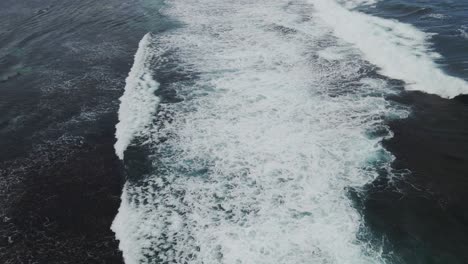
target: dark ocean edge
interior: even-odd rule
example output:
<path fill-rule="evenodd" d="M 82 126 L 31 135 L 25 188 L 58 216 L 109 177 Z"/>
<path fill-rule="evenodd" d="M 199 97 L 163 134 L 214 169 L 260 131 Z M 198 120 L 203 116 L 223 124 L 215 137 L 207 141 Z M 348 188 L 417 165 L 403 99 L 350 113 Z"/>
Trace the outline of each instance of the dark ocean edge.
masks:
<path fill-rule="evenodd" d="M 411 112 L 407 119 L 392 120 L 388 125 L 395 136 L 383 142 L 384 147 L 396 157 L 392 165 L 392 175 L 383 174 L 370 184 L 364 187 L 357 200 L 366 224 L 374 240 L 383 247 L 384 255 L 394 263 L 428 264 L 437 263 L 464 264 L 468 258 L 468 197 L 468 185 L 468 145 L 466 141 L 468 134 L 468 96 L 462 95 L 450 100 L 434 95 L 417 92 L 402 91 L 399 95 L 394 96 L 390 99 L 410 108 Z"/>
<path fill-rule="evenodd" d="M 131 68 L 139 40 L 149 31 L 157 31 L 164 27 L 158 13 L 160 2 L 103 0 L 98 3 L 92 0 L 74 1 L 57 0 L 25 1 L 6 0 L 0 2 L 0 83 L 0 263 L 11 264 L 31 263 L 40 264 L 92 264 L 96 263 L 123 264 L 123 259 L 113 232 L 110 227 L 120 205 L 120 197 L 125 179 L 123 164 L 117 157 L 114 150 L 115 134 L 119 104 L 118 98 L 122 95 L 126 77 Z"/>
<path fill-rule="evenodd" d="M 93 136 L 84 142 L 72 142 L 60 146 L 52 145 L 38 153 L 31 153 L 27 158 L 15 160 L 15 164 L 7 164 L 14 171 L 20 166 L 30 166 L 22 172 L 11 171 L 15 177 L 24 179 L 16 185 L 10 185 L 7 191 L 2 193 L 2 219 L 0 226 L 0 257 L 5 264 L 30 263 L 102 263 L 123 264 L 122 256 L 110 227 L 119 207 L 121 190 L 125 179 L 121 161 L 117 159 L 113 147 L 114 139 L 113 134 L 116 115 L 106 117 L 106 122 L 101 123 L 102 134 Z M 33 160 L 35 161 L 33 165 L 26 165 Z"/>

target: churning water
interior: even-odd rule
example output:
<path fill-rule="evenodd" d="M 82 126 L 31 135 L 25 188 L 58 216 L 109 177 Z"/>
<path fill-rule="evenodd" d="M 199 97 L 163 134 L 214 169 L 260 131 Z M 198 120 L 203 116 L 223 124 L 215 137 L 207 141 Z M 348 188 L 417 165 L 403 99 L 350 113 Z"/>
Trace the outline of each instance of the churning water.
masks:
<path fill-rule="evenodd" d="M 148 263 L 329 263 L 386 263 L 379 246 L 366 239 L 366 228 L 360 214 L 349 197 L 349 189 L 356 190 L 374 180 L 381 171 L 389 171 L 393 156 L 382 147 L 381 140 L 393 136 L 385 122 L 407 116 L 408 110 L 387 98 L 401 91 L 394 78 L 405 82 L 405 88 L 439 95 L 448 99 L 468 91 L 468 85 L 465 80 L 447 75 L 435 62 L 442 56 L 432 51 L 428 42 L 430 36 L 411 25 L 358 12 L 356 8 L 371 5 L 377 1 L 283 0 L 236 1 L 204 0 L 168 0 L 162 9 L 163 15 L 178 25 L 161 33 L 147 35 L 141 40 L 120 106 L 116 148 L 118 156 L 126 161 L 130 176 L 124 188 L 121 207 L 112 227 L 118 239 L 127 264 Z"/>

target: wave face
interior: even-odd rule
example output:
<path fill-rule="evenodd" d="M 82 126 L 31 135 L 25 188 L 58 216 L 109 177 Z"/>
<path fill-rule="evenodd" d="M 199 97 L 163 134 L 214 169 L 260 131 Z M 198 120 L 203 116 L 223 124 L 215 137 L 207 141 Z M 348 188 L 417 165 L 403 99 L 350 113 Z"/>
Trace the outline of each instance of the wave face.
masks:
<path fill-rule="evenodd" d="M 159 98 L 153 93 L 159 88 L 159 83 L 153 79 L 151 68 L 154 63 L 154 59 L 158 57 L 156 50 L 152 45 L 152 36 L 148 33 L 141 40 L 137 51 L 135 55 L 134 63 L 126 80 L 126 84 L 123 95 L 120 99 L 119 118 L 119 122 L 116 126 L 116 139 L 115 148 L 117 156 L 123 160 L 125 150 L 131 143 L 134 138 L 138 136 L 143 136 L 142 134 L 155 118 L 155 114 L 159 103 Z"/>
<path fill-rule="evenodd" d="M 121 207 L 112 227 L 118 239 L 127 264 L 148 263 L 359 263 L 385 263 L 379 249 L 362 239 L 363 221 L 348 196 L 349 188 L 357 189 L 376 178 L 379 170 L 387 170 L 393 157 L 383 149 L 380 142 L 391 135 L 385 125 L 385 119 L 404 117 L 407 113 L 385 99 L 390 93 L 396 93 L 387 79 L 377 74 L 376 68 L 365 61 L 365 50 L 344 35 L 328 16 L 327 8 L 354 19 L 355 13 L 332 3 L 304 0 L 284 1 L 170 0 L 163 13 L 180 22 L 182 26 L 160 34 L 153 41 L 158 43 L 159 52 L 149 52 L 144 38 L 132 69 L 122 101 L 116 148 L 120 158 L 134 136 L 144 137 L 145 147 L 150 150 L 151 171 L 128 181 L 124 187 Z M 149 77 L 149 63 L 155 54 L 159 54 L 161 61 L 173 61 L 157 67 L 160 72 L 179 71 L 186 77 L 165 79 L 165 85 L 176 90 L 182 102 L 160 104 L 158 117 L 165 119 L 155 123 L 158 98 L 153 95 L 158 84 Z M 373 1 L 359 1 L 365 4 Z"/>

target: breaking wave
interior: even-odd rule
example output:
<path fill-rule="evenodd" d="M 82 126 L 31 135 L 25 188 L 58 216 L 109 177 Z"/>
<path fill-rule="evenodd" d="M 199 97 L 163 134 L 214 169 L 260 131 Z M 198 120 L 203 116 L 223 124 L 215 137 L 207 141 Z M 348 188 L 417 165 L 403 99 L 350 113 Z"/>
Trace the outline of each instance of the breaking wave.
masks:
<path fill-rule="evenodd" d="M 120 99 L 119 118 L 119 122 L 116 126 L 116 136 L 117 140 L 114 147 L 119 158 L 123 159 L 125 150 L 136 136 L 140 136 L 151 123 L 154 119 L 159 101 L 159 98 L 153 93 L 159 88 L 159 83 L 153 79 L 151 68 L 154 60 L 155 50 L 152 46 L 152 36 L 148 33 L 141 40 L 137 51 L 135 55 L 134 63 L 126 80 L 126 84 L 123 95 Z"/>
<path fill-rule="evenodd" d="M 411 25 L 398 22 L 394 20 L 380 18 L 348 9 L 334 1 L 326 0 L 309 0 L 317 10 L 317 15 L 332 27 L 335 35 L 358 48 L 363 54 L 364 59 L 380 67 L 380 72 L 389 77 L 406 81 L 405 89 L 410 90 L 417 90 L 447 98 L 452 98 L 458 95 L 468 93 L 468 83 L 462 79 L 447 75 L 439 67 L 434 61 L 442 56 L 431 50 L 428 40 L 432 35 L 423 32 Z"/>

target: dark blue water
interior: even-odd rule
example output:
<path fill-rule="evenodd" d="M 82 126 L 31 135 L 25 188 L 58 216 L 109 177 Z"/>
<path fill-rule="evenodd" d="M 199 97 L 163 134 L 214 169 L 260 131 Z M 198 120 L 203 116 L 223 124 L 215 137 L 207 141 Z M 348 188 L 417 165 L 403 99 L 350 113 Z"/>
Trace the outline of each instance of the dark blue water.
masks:
<path fill-rule="evenodd" d="M 156 35 L 165 29 L 158 1 L 144 0 L 103 0 L 99 1 L 41 0 L 2 0 L 0 7 L 0 263 L 122 263 L 122 258 L 110 227 L 120 203 L 119 199 L 126 172 L 113 151 L 114 135 L 120 97 L 140 39 L 149 31 Z M 350 192 L 355 204 L 363 216 L 370 235 L 363 238 L 381 246 L 389 263 L 426 264 L 438 263 L 449 264 L 468 263 L 468 146 L 468 99 L 464 95 L 451 100 L 418 92 L 402 92 L 388 99 L 412 109 L 408 119 L 392 121 L 389 125 L 395 136 L 383 144 L 396 157 L 392 172 L 400 177 L 390 180 L 385 172 L 362 192 Z M 436 34 L 429 40 L 433 49 L 443 56 L 436 61 L 446 73 L 468 80 L 468 1 L 402 1 L 382 0 L 374 7 L 359 8 L 363 12 L 411 24 L 424 32 Z M 164 97 L 169 102 L 178 102 L 172 90 Z M 178 74 L 168 73 L 163 78 L 181 78 Z M 127 167 L 139 167 L 139 164 L 127 164 Z"/>
<path fill-rule="evenodd" d="M 392 263 L 468 263 L 468 255 L 468 175 L 468 99 L 462 96 L 451 100 L 447 100 L 417 92 L 408 92 L 394 99 L 412 108 L 412 112 L 409 118 L 391 123 L 391 129 L 395 134 L 394 138 L 386 142 L 386 146 L 396 157 L 393 167 L 402 177 L 391 184 L 384 175 L 368 188 L 365 196 L 361 197 L 367 222 L 381 240 L 387 253 L 392 256 Z M 436 61 L 447 73 L 468 80 L 468 40 L 467 36 L 468 14 L 468 1 L 389 1 L 379 1 L 376 7 L 364 11 L 381 17 L 393 19 L 414 25 L 425 32 L 434 34 L 430 41 L 434 50 L 444 56 Z"/>
<path fill-rule="evenodd" d="M 0 263 L 123 263 L 112 233 L 109 228 L 120 203 L 119 199 L 124 178 L 120 163 L 114 153 L 114 127 L 117 120 L 118 98 L 121 94 L 139 39 L 150 30 L 159 31 L 157 9 L 151 1 L 130 0 L 78 1 L 46 0 L 0 1 L 0 221 Z"/>

